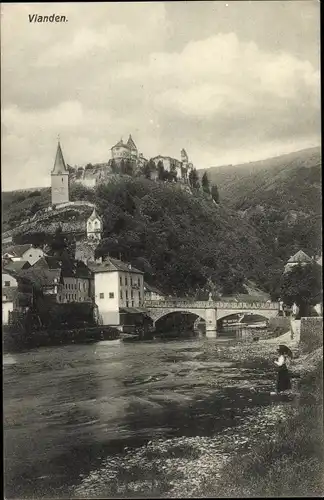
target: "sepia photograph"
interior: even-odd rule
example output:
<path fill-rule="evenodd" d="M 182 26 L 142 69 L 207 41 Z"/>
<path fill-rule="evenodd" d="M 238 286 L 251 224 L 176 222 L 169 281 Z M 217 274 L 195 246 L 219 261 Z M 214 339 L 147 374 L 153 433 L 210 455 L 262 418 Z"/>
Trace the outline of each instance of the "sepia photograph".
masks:
<path fill-rule="evenodd" d="M 32 500 L 169 498 L 252 498 L 323 497 L 324 491 L 322 214 L 320 57 L 320 2 L 316 0 L 191 1 L 1 3 L 1 134 L 3 457 L 4 499 Z"/>

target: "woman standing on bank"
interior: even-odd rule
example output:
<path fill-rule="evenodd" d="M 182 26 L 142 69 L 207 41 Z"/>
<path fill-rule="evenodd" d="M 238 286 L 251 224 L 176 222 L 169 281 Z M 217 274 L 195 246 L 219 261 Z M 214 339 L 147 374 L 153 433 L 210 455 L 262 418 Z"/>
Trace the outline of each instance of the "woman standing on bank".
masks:
<path fill-rule="evenodd" d="M 278 368 L 277 384 L 276 391 L 277 394 L 281 392 L 286 391 L 291 389 L 291 383 L 289 374 L 288 369 L 290 365 L 290 361 L 292 357 L 292 353 L 289 348 L 281 344 L 278 349 L 278 360 L 274 361 Z"/>

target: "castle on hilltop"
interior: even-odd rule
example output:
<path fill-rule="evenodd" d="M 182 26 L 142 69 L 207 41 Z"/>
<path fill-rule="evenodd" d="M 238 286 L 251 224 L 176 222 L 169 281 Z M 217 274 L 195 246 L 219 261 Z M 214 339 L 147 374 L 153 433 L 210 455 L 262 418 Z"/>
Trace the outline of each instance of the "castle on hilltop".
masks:
<path fill-rule="evenodd" d="M 114 161 L 118 167 L 121 165 L 122 161 L 128 161 L 132 162 L 134 167 L 136 171 L 144 167 L 148 160 L 144 157 L 142 153 L 139 153 L 135 143 L 131 135 L 130 134 L 127 143 L 124 143 L 122 137 L 120 141 L 111 148 L 111 158 L 108 163 L 111 167 Z"/>
<path fill-rule="evenodd" d="M 92 188 L 99 184 L 110 181 L 116 174 L 123 175 L 134 175 L 139 176 L 143 175 L 148 176 L 145 170 L 148 164 L 150 164 L 150 172 L 149 177 L 153 180 L 157 180 L 159 176 L 158 172 L 162 165 L 165 172 L 173 172 L 174 180 L 184 184 L 188 184 L 189 172 L 193 169 L 193 165 L 189 160 L 186 150 L 182 149 L 180 155 L 180 160 L 169 156 L 158 155 L 148 160 L 138 149 L 131 135 L 125 143 L 122 138 L 110 149 L 111 153 L 110 157 L 106 163 L 94 164 L 89 164 L 84 167 L 69 167 L 70 181 L 81 184 L 86 187 Z"/>

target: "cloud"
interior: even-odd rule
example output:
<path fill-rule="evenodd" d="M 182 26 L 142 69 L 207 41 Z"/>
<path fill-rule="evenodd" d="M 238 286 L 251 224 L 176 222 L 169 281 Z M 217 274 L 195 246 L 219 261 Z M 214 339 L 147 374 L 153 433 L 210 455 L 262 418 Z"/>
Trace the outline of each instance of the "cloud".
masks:
<path fill-rule="evenodd" d="M 173 19 L 170 13 L 174 7 L 158 3 L 124 3 L 84 4 L 82 9 L 72 4 L 31 4 L 7 5 L 2 8 L 3 21 L 2 46 L 2 179 L 4 189 L 18 187 L 22 179 L 34 186 L 48 181 L 54 155 L 56 138 L 60 134 L 67 161 L 72 164 L 105 161 L 109 158 L 111 145 L 130 132 L 146 158 L 160 153 L 179 157 L 181 147 L 185 147 L 197 168 L 226 163 L 239 163 L 298 149 L 319 143 L 320 117 L 319 71 L 310 61 L 282 48 L 271 51 L 269 42 L 266 47 L 250 38 L 238 35 L 241 21 L 238 15 L 237 32 L 210 33 L 207 37 L 198 29 L 199 19 L 191 19 L 197 35 L 193 39 L 190 23 Z M 28 14 L 36 11 L 43 15 L 55 12 L 66 15 L 69 21 L 56 26 L 28 24 Z M 261 35 L 258 27 L 258 41 Z"/>

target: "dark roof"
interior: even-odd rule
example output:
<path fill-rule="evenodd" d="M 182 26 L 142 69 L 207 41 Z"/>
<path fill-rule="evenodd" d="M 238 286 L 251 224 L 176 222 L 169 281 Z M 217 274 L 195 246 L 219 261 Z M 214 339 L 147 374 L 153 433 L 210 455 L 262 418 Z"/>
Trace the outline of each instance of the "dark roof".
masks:
<path fill-rule="evenodd" d="M 121 271 L 131 273 L 129 272 L 140 274 L 144 274 L 143 272 L 135 268 L 129 264 L 116 259 L 112 258 L 109 257 L 107 260 L 101 263 L 89 263 L 89 267 L 94 273 L 105 272 Z"/>
<path fill-rule="evenodd" d="M 3 288 L 2 289 L 2 301 L 5 302 L 13 302 L 17 294 L 17 287 L 5 287 Z"/>
<path fill-rule="evenodd" d="M 124 144 L 122 138 L 120 141 L 111 148 L 112 149 L 116 147 L 124 147 L 128 149 L 129 149 L 129 146 L 126 144 Z"/>
<path fill-rule="evenodd" d="M 136 150 L 137 152 L 137 148 L 133 140 L 131 135 L 130 134 L 128 141 L 127 142 L 127 146 L 132 150 Z"/>
<path fill-rule="evenodd" d="M 9 261 L 5 263 L 3 263 L 3 269 L 6 273 L 7 270 L 9 274 L 12 272 L 17 272 L 23 269 L 27 269 L 27 268 L 31 267 L 29 262 L 27 261 L 22 260 L 18 261 Z"/>
<path fill-rule="evenodd" d="M 40 259 L 34 264 L 33 268 L 39 269 L 54 270 L 59 270 L 63 277 L 88 278 L 92 278 L 92 273 L 88 266 L 81 261 L 77 260 L 67 259 L 60 259 L 56 257 L 51 256 L 47 256 Z"/>
<path fill-rule="evenodd" d="M 61 261 L 55 257 L 51 256 L 44 256 L 36 262 L 33 266 L 33 268 L 53 269 L 61 269 L 62 265 L 62 261 Z"/>
<path fill-rule="evenodd" d="M 56 283 L 59 283 L 61 280 L 61 270 L 57 269 L 52 270 L 48 269 L 31 267 L 30 269 L 24 270 L 19 273 L 19 277 L 24 280 L 26 280 L 34 285 L 39 288 L 47 286 L 52 286 Z"/>
<path fill-rule="evenodd" d="M 52 169 L 52 174 L 67 174 L 69 173 L 65 163 L 61 147 L 60 142 L 58 142 L 57 150 L 53 171 Z"/>
<path fill-rule="evenodd" d="M 31 244 L 25 244 L 21 245 L 14 245 L 7 248 L 3 253 L 4 254 L 10 254 L 16 257 L 22 257 L 25 252 L 29 250 L 32 246 Z"/>

